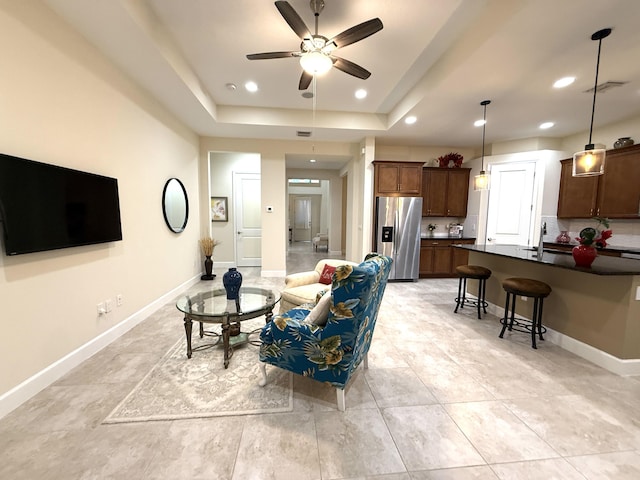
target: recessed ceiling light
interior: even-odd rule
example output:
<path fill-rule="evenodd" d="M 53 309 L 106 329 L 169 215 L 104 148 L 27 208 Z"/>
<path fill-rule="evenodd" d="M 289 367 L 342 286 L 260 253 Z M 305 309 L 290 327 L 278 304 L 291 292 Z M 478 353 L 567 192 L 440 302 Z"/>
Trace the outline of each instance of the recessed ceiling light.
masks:
<path fill-rule="evenodd" d="M 405 123 L 409 125 L 416 123 L 417 119 L 415 116 L 409 116 L 405 118 Z"/>
<path fill-rule="evenodd" d="M 367 95 L 367 91 L 364 89 L 358 89 L 355 93 L 355 97 L 358 99 L 364 99 Z"/>
<path fill-rule="evenodd" d="M 310 159 L 310 161 L 309 159 L 310 163 L 316 163 L 316 159 Z"/>
<path fill-rule="evenodd" d="M 249 81 L 245 83 L 245 87 L 247 91 L 252 92 L 256 92 L 258 89 L 258 87 L 256 83 L 252 81 Z"/>
<path fill-rule="evenodd" d="M 235 91 L 237 88 L 235 84 L 231 83 L 228 83 L 225 85 L 227 89 L 231 91 Z"/>
<path fill-rule="evenodd" d="M 477 127 L 478 127 L 482 126 L 486 124 L 486 120 L 481 119 L 474 122 L 474 126 Z"/>
<path fill-rule="evenodd" d="M 554 122 L 543 122 L 545 123 L 541 123 L 539 126 L 540 129 L 548 129 L 554 126 Z"/>
<path fill-rule="evenodd" d="M 553 87 L 556 88 L 562 88 L 566 87 L 571 84 L 575 81 L 575 77 L 570 76 L 568 77 L 564 77 L 554 82 Z"/>

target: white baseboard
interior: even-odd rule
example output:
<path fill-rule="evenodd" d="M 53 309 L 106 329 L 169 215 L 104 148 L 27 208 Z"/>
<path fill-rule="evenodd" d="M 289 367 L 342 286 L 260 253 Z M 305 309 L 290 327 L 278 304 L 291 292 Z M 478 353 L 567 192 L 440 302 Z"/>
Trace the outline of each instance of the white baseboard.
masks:
<path fill-rule="evenodd" d="M 0 396 L 0 418 L 2 418 L 45 388 L 53 383 L 74 368 L 127 332 L 175 297 L 195 284 L 200 280 L 200 274 L 168 292 L 119 323 L 63 357 L 15 387 Z"/>
<path fill-rule="evenodd" d="M 286 270 L 261 270 L 261 277 L 283 277 L 283 279 L 286 275 Z"/>
<path fill-rule="evenodd" d="M 578 340 L 546 327 L 547 331 L 545 339 L 558 346 L 613 373 L 623 376 L 633 376 L 640 375 L 640 359 L 621 359 Z M 504 307 L 499 307 L 493 304 L 489 304 L 487 308 L 488 312 L 501 318 L 504 317 Z"/>

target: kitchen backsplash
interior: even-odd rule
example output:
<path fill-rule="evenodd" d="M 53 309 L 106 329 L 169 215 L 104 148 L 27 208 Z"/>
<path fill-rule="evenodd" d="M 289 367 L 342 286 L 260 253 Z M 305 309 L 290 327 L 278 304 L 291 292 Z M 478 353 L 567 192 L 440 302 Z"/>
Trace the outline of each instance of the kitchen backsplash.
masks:
<path fill-rule="evenodd" d="M 609 226 L 614 235 L 606 242 L 612 246 L 621 247 L 640 248 L 640 220 L 624 220 L 612 219 Z M 597 222 L 589 219 L 559 219 L 554 216 L 542 216 L 542 222 L 547 222 L 547 235 L 544 236 L 544 241 L 553 243 L 562 230 L 568 231 L 573 243 L 577 243 L 575 240 L 581 230 L 586 227 L 596 227 Z"/>
<path fill-rule="evenodd" d="M 429 224 L 436 225 L 436 229 L 432 231 L 433 236 L 442 237 L 448 236 L 449 228 L 449 224 L 459 224 L 464 226 L 463 235 L 465 237 L 475 237 L 475 231 L 476 224 L 469 223 L 469 217 L 465 218 L 449 217 L 423 217 L 421 221 L 421 231 L 420 229 L 421 236 L 429 235 Z"/>

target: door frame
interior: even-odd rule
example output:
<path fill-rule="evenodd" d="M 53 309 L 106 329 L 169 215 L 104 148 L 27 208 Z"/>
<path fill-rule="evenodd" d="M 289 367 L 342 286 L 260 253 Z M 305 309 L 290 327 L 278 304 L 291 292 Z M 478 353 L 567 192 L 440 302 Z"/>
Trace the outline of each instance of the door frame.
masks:
<path fill-rule="evenodd" d="M 235 263 L 237 267 L 256 266 L 261 266 L 262 254 L 252 260 L 242 259 L 240 257 L 241 250 L 240 242 L 242 239 L 240 232 L 241 228 L 240 221 L 245 207 L 242 202 L 242 197 L 239 184 L 242 178 L 251 178 L 260 181 L 261 177 L 261 173 L 250 172 L 246 173 L 240 172 L 233 172 L 232 183 L 233 181 L 233 202 L 235 211 L 234 220 L 234 237 Z M 255 214 L 260 217 L 262 212 L 259 201 Z M 260 227 L 260 240 L 262 236 L 262 231 Z"/>
<path fill-rule="evenodd" d="M 531 182 L 531 189 L 530 194 L 527 190 L 527 198 L 522 199 L 529 204 L 528 210 L 529 220 L 526 226 L 526 241 L 523 243 L 530 246 L 532 242 L 535 222 L 536 204 L 536 190 L 537 168 L 537 160 L 521 161 L 494 163 L 492 166 L 492 178 L 491 183 L 495 188 L 495 169 L 502 169 L 506 170 L 513 166 L 515 170 L 522 166 L 532 171 L 527 172 L 527 177 Z M 490 230 L 490 226 L 492 222 L 492 214 L 497 213 L 491 211 L 496 191 L 494 187 L 489 193 L 487 209 L 487 219 L 485 237 L 485 244 L 495 244 L 495 239 L 489 239 Z M 518 232 L 522 232 L 521 228 Z M 522 244 L 522 241 L 517 244 Z"/>
<path fill-rule="evenodd" d="M 550 161 L 546 157 L 545 153 L 540 151 L 525 152 L 512 154 L 497 155 L 490 157 L 485 157 L 486 169 L 490 175 L 493 165 L 528 162 L 535 162 L 535 175 L 533 191 L 533 202 L 532 213 L 530 221 L 530 231 L 535 232 L 539 229 L 541 222 L 542 196 L 543 192 L 545 173 L 545 161 Z M 488 213 L 490 189 L 489 191 L 481 191 L 478 218 L 477 244 L 487 244 Z M 533 233 L 531 233 L 531 238 L 534 238 Z"/>

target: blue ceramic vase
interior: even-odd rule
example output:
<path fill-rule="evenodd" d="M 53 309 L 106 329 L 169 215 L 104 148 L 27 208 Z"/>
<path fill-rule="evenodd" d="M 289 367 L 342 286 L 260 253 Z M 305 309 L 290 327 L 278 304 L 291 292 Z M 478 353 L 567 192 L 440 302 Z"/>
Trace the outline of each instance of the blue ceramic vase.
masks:
<path fill-rule="evenodd" d="M 239 291 L 242 284 L 242 274 L 235 268 L 230 268 L 223 276 L 223 284 L 226 291 L 227 299 L 234 300 L 239 298 Z"/>

